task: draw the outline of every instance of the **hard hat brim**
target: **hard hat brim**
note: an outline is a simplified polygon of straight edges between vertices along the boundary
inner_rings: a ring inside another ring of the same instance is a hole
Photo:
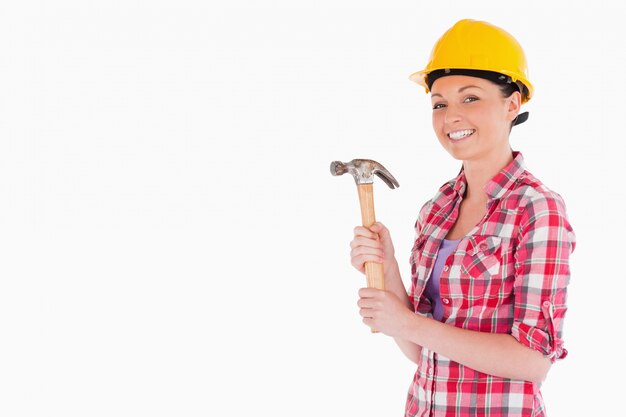
[[[534,92],[534,88],[532,84],[524,77],[519,74],[504,70],[502,71],[493,71],[511,77],[512,81],[515,82],[520,81],[527,89],[527,94],[522,96],[522,103],[526,103],[528,101],[532,98]],[[434,68],[432,69],[427,69],[412,73],[409,77],[410,80],[415,82],[424,88],[426,93],[431,93],[427,82],[428,74],[435,71],[447,68]]]
[[[429,93],[430,91],[426,82],[426,78],[429,71],[426,70],[422,70],[411,74],[409,77],[410,80],[417,83],[425,89],[426,93]]]

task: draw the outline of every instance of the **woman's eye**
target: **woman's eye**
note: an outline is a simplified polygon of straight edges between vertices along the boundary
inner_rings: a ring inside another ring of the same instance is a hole
[[[433,106],[433,110],[435,110],[440,109],[445,107],[445,104],[441,103],[438,103]]]
[[[477,97],[473,96],[469,96],[465,98],[464,102],[470,102],[477,101],[478,99]]]

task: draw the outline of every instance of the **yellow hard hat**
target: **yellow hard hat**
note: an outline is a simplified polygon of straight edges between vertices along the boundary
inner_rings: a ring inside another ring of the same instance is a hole
[[[411,74],[409,78],[425,88],[426,92],[430,92],[428,76],[432,71],[442,70],[444,75],[461,74],[466,73],[470,75],[478,74],[482,72],[502,74],[507,81],[522,84],[522,103],[527,102],[532,97],[534,89],[528,78],[528,71],[526,58],[523,49],[514,37],[504,30],[489,23],[469,19],[465,19],[458,22],[439,39],[432,50],[428,64],[424,70]]]

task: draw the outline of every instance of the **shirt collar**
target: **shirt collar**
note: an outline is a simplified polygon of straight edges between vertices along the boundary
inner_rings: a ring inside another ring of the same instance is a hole
[[[518,151],[513,151],[513,160],[484,186],[484,190],[489,197],[489,199],[500,199],[518,182],[522,173],[526,170],[522,153]],[[460,196],[464,195],[467,186],[463,167],[457,176],[453,181],[452,185],[455,192]]]

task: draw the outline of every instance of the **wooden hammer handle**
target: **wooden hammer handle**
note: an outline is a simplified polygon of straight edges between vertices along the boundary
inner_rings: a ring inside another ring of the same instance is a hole
[[[359,197],[362,220],[362,225],[368,228],[376,222],[375,217],[373,194],[373,184],[361,184],[357,186]],[[384,271],[382,263],[372,262],[365,262],[365,269],[367,280],[367,286],[370,288],[385,289],[384,280]],[[378,333],[378,331],[372,328],[372,333]]]
[[[357,186],[359,195],[362,220],[362,225],[368,228],[376,222],[375,215],[373,195],[373,184],[362,184]],[[365,268],[368,287],[380,289],[384,289],[384,283],[383,264],[374,262],[365,262]]]

